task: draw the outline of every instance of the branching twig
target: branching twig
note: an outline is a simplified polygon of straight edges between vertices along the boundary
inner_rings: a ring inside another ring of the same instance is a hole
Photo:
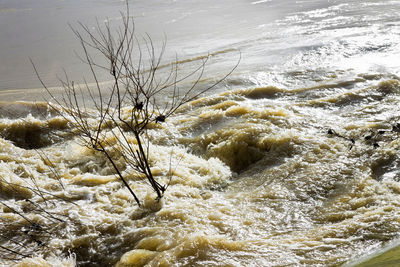
[[[149,125],[153,123],[162,123],[183,105],[189,102],[218,85],[236,69],[237,65],[224,76],[206,88],[198,89],[198,85],[203,78],[205,68],[210,56],[202,58],[200,65],[189,73],[180,77],[178,70],[179,60],[167,65],[171,66],[169,73],[161,79],[160,71],[164,68],[161,64],[166,47],[166,42],[162,43],[161,48],[158,52],[150,36],[146,34],[143,38],[139,38],[134,34],[135,27],[134,22],[129,12],[128,2],[126,2],[126,14],[121,13],[122,25],[116,30],[112,30],[109,22],[101,24],[98,20],[94,32],[86,25],[79,23],[79,30],[71,27],[81,45],[83,52],[81,59],[88,65],[95,86],[91,88],[85,80],[83,88],[77,86],[65,74],[65,79],[60,82],[64,91],[62,98],[57,98],[42,80],[36,67],[32,62],[34,70],[44,88],[48,91],[51,98],[56,104],[50,104],[52,108],[68,121],[70,125],[78,130],[82,144],[89,148],[100,152],[105,156],[117,175],[140,207],[140,202],[116,163],[115,152],[124,160],[125,164],[144,175],[159,199],[162,197],[168,185],[161,185],[153,176],[150,165],[150,141],[145,137]],[[100,86],[98,71],[106,71],[110,75],[111,85],[105,89]],[[106,60],[106,64],[99,64],[92,55],[92,51],[98,53]],[[183,82],[195,78],[191,86],[185,90],[181,88]],[[89,99],[96,113],[89,112],[85,103]],[[107,141],[110,134],[117,140],[116,144]],[[172,96],[170,100],[161,99],[167,92]],[[130,137],[134,137],[135,143],[130,142]],[[90,98],[85,100],[85,95]]]

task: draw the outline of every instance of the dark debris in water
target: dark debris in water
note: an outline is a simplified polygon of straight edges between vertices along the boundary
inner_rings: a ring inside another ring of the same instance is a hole
[[[378,143],[380,142],[391,141],[396,139],[399,138],[398,133],[400,133],[400,123],[397,123],[392,125],[392,129],[390,130],[375,130],[371,131],[367,134],[358,140],[359,141],[372,146],[375,148],[378,148],[382,146]],[[352,143],[351,144],[350,149],[352,149],[356,142],[357,141],[353,138],[348,137],[343,134],[340,134],[336,131],[330,128],[329,128],[327,132],[327,134],[333,137],[336,137],[341,138],[347,140]]]
[[[352,149],[355,144],[355,139],[353,138],[347,137],[343,135],[338,133],[334,130],[332,129],[328,129],[328,135],[338,137],[346,140],[350,142],[351,143],[349,149],[350,150]]]
[[[335,130],[330,128],[327,130],[327,134],[331,137],[341,138],[350,142],[351,142],[350,149],[352,149],[356,144],[363,144],[372,147],[373,149],[377,149],[385,146],[385,144],[400,138],[400,123],[392,123],[383,129],[373,129],[355,139],[347,136],[346,133],[339,133]],[[399,169],[400,165],[400,160],[394,156],[390,156],[382,159],[375,160],[371,162],[371,170],[372,178],[378,181],[380,181],[387,177],[396,181],[400,181],[400,173]]]

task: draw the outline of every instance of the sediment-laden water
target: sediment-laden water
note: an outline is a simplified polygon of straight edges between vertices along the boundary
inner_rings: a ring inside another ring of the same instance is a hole
[[[273,1],[234,1],[223,14],[222,5],[203,1],[195,11],[195,3],[177,1],[169,3],[169,8],[182,15],[174,18],[182,23],[188,18],[192,24],[209,14],[216,22],[233,22],[233,28],[216,28],[224,43],[210,31],[190,39],[175,33],[184,42],[177,47],[188,53],[186,67],[206,53],[197,47],[190,50],[192,42],[210,38],[208,50],[213,55],[206,73],[211,80],[219,78],[236,63],[240,51],[241,63],[234,73],[210,92],[183,106],[164,122],[151,124],[147,134],[150,146],[150,165],[157,181],[169,185],[162,200],[158,202],[149,184],[120,158],[114,160],[144,205],[139,208],[103,154],[82,146],[80,132],[43,102],[20,102],[16,94],[15,99],[0,103],[0,248],[3,265],[34,266],[339,266],[357,257],[374,251],[398,238],[400,229],[400,77],[400,26],[397,15],[400,5],[398,1],[304,1]],[[152,12],[144,3],[136,7],[147,11],[150,18],[162,13],[161,8]],[[250,28],[243,36],[231,36],[228,29],[235,34]],[[274,14],[263,22],[262,12]],[[201,80],[199,86],[207,86],[210,80]],[[96,116],[88,122],[96,128]],[[113,135],[106,144],[113,144]],[[127,105],[126,112],[133,108]]]

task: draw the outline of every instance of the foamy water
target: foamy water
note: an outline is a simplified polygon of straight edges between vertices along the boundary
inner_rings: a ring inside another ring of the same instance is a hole
[[[160,1],[153,5],[141,0],[131,4],[140,31],[154,30],[154,43],[160,44],[165,31],[169,41],[164,61],[174,60],[176,51],[185,62],[183,70],[192,68],[207,54],[212,54],[206,73],[207,79],[200,81],[200,88],[220,78],[232,68],[240,56],[242,61],[234,73],[210,92],[182,107],[164,123],[151,124],[148,133],[151,169],[158,182],[169,186],[161,202],[157,202],[149,185],[119,157],[114,160],[143,204],[140,208],[118,178],[104,155],[80,145],[80,132],[43,102],[43,90],[27,91],[4,90],[0,95],[5,101],[0,103],[0,239],[1,263],[6,266],[194,266],[339,266],[359,256],[375,251],[386,244],[396,242],[400,228],[400,175],[399,171],[400,27],[397,16],[400,5],[398,1],[292,1]],[[49,77],[48,64],[41,68],[40,58],[38,68],[45,78]],[[102,6],[114,8],[124,7],[120,2]],[[113,149],[115,136],[110,135],[107,144]],[[1,88],[7,89],[7,83],[1,78]],[[96,129],[95,115],[89,124]],[[132,107],[126,105],[127,114]]]

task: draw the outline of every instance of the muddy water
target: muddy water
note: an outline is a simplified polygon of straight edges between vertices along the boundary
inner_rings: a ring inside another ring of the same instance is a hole
[[[400,226],[399,220],[398,133],[396,129],[400,85],[399,80],[376,77],[370,86],[335,91],[331,86],[290,91],[273,87],[239,89],[198,99],[186,106],[165,123],[149,131],[151,146],[150,157],[153,171],[159,181],[170,185],[161,203],[155,202],[149,186],[127,168],[123,167],[125,175],[144,203],[144,208],[139,208],[115,175],[104,157],[78,145],[76,136],[63,119],[52,115],[42,116],[44,110],[17,119],[5,117],[1,119],[2,203],[22,210],[33,221],[43,226],[47,232],[38,231],[36,239],[46,244],[39,249],[41,256],[33,261],[40,263],[42,258],[53,264],[70,253],[79,265],[156,266],[228,266],[337,265],[397,237]],[[28,229],[27,222],[10,209],[3,205],[2,220],[3,236],[10,232],[18,233],[23,236]],[[18,249],[26,253],[36,245],[31,240]],[[40,156],[28,146],[38,146],[50,161]],[[31,105],[14,103],[14,108],[35,110]],[[27,188],[37,188],[47,191],[43,196]],[[366,81],[359,77],[347,83],[353,85]],[[31,260],[23,260],[19,266],[29,266]],[[39,203],[37,207],[29,207],[32,202]],[[13,245],[4,240],[3,245]],[[172,169],[172,176],[167,175]]]
[[[148,131],[151,169],[159,183],[170,184],[161,202],[156,201],[149,185],[119,157],[115,162],[144,205],[140,208],[115,174],[111,165],[103,155],[80,145],[81,139],[78,130],[42,102],[19,102],[18,92],[10,93],[15,99],[0,103],[0,248],[3,265],[34,266],[339,266],[357,257],[374,251],[398,238],[400,229],[400,190],[399,155],[400,129],[399,26],[396,15],[399,7],[397,1],[339,1],[321,2],[299,1],[294,7],[285,1],[258,1],[234,3],[219,22],[235,21],[233,14],[242,14],[246,19],[237,24],[236,33],[251,28],[251,40],[247,35],[233,37],[221,30],[224,42],[205,31],[197,40],[209,39],[215,55],[208,68],[207,76],[216,80],[237,61],[239,49],[243,59],[237,70],[225,81],[206,95],[185,105],[165,122],[152,125]],[[200,21],[205,11],[212,10],[216,16],[222,12],[219,5],[201,5],[197,8],[200,17],[192,16],[194,3],[176,1],[168,6],[177,13],[187,15],[175,18],[193,23]],[[207,54],[191,45],[195,39],[177,35],[190,66],[192,59]],[[162,13],[160,8],[150,13],[150,7],[143,3],[136,7],[146,9],[151,19]],[[260,11],[272,9],[276,16],[263,21]],[[206,86],[209,81],[204,79],[199,86]],[[95,117],[89,121],[95,130]],[[114,144],[111,136],[107,144]]]

